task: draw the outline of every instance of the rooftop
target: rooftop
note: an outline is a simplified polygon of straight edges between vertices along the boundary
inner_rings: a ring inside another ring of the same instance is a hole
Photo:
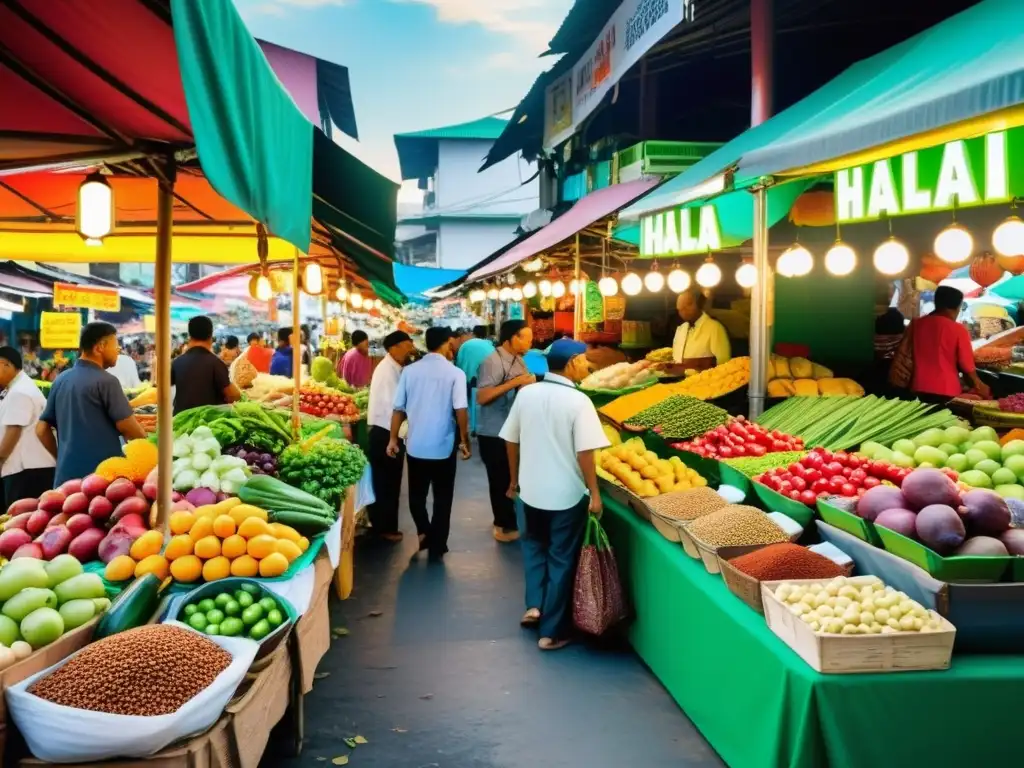
[[[436,170],[438,152],[438,141],[445,140],[494,141],[503,133],[508,121],[494,116],[489,116],[474,121],[411,132],[395,134],[395,143],[399,157],[402,180],[427,178]]]

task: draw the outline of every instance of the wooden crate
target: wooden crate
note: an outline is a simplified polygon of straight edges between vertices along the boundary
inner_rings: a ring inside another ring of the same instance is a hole
[[[748,553],[770,545],[753,545],[749,546],[721,547],[717,551],[720,572],[729,590],[750,607],[761,615],[765,613],[762,600],[761,589],[761,582],[734,567],[729,561]],[[844,575],[851,576],[855,565],[851,563],[844,568]]]
[[[784,582],[761,582],[762,598],[766,620],[770,629],[788,645],[817,672],[839,674],[892,672],[949,669],[956,630],[952,624],[935,612],[929,612],[931,617],[940,620],[941,631],[924,633],[911,632],[871,635],[841,635],[816,633],[773,594],[775,588]],[[798,585],[826,582],[830,580],[794,580],[787,583]]]

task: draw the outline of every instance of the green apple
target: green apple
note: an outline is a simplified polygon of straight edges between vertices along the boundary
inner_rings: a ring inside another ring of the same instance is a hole
[[[946,442],[939,445],[938,449],[942,451],[947,457],[954,454],[959,452],[957,445]]]
[[[959,475],[959,480],[965,484],[977,488],[983,488],[987,489],[992,487],[992,483],[990,477],[983,471],[975,469],[971,469]]]
[[[974,468],[979,462],[987,460],[990,457],[983,451],[972,448],[965,453],[969,467]]]
[[[986,459],[979,462],[973,467],[973,469],[985,472],[991,478],[997,470],[1002,469],[1002,466],[997,461],[990,459]]]
[[[945,439],[951,444],[960,445],[969,441],[970,437],[970,431],[960,426],[952,426],[944,430]]]
[[[969,465],[967,457],[961,453],[954,453],[949,457],[945,463],[945,467],[952,469],[957,472],[962,472],[968,469]]]
[[[970,442],[975,443],[982,441],[998,442],[998,435],[992,427],[983,426],[977,428],[972,431],[969,438]]]
[[[1002,457],[1004,461],[1011,456],[1024,456],[1024,440],[1011,440],[1002,446]]]
[[[1024,477],[1024,455],[1012,455],[1005,458],[1003,462],[1003,466],[1014,473],[1017,478],[1021,478]]]
[[[1017,481],[1016,476],[1011,470],[1001,466],[990,475],[994,486],[1016,484]]]
[[[905,455],[906,456],[912,456],[918,447],[913,440],[905,439],[894,441],[892,448],[893,452]]]
[[[915,468],[915,460],[910,456],[895,450],[892,457],[892,463],[900,467],[911,468]]]
[[[1002,448],[997,441],[978,441],[973,444],[973,449],[983,451],[989,459],[999,462],[1002,458]]]
[[[994,491],[1004,498],[1011,498],[1024,501],[1024,486],[1017,484],[1008,484],[1006,485],[999,485],[995,487]]]

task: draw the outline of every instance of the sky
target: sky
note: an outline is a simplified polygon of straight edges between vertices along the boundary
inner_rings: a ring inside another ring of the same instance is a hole
[[[341,141],[355,155],[385,175],[398,180],[398,165],[393,134],[465,122],[515,108],[539,73],[553,65],[554,57],[538,58],[571,6],[573,0],[234,0],[254,36],[349,68],[360,143]],[[410,202],[418,199],[414,181],[403,186],[399,201]]]

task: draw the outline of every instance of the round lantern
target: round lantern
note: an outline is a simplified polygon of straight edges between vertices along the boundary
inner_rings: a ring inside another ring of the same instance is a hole
[[[974,282],[983,287],[987,287],[997,282],[1002,276],[1004,271],[995,258],[988,252],[975,258],[972,262],[969,271],[969,276]]]
[[[933,253],[926,253],[921,260],[921,269],[919,276],[923,279],[936,284],[947,278],[951,274],[953,267],[939,258]]]

